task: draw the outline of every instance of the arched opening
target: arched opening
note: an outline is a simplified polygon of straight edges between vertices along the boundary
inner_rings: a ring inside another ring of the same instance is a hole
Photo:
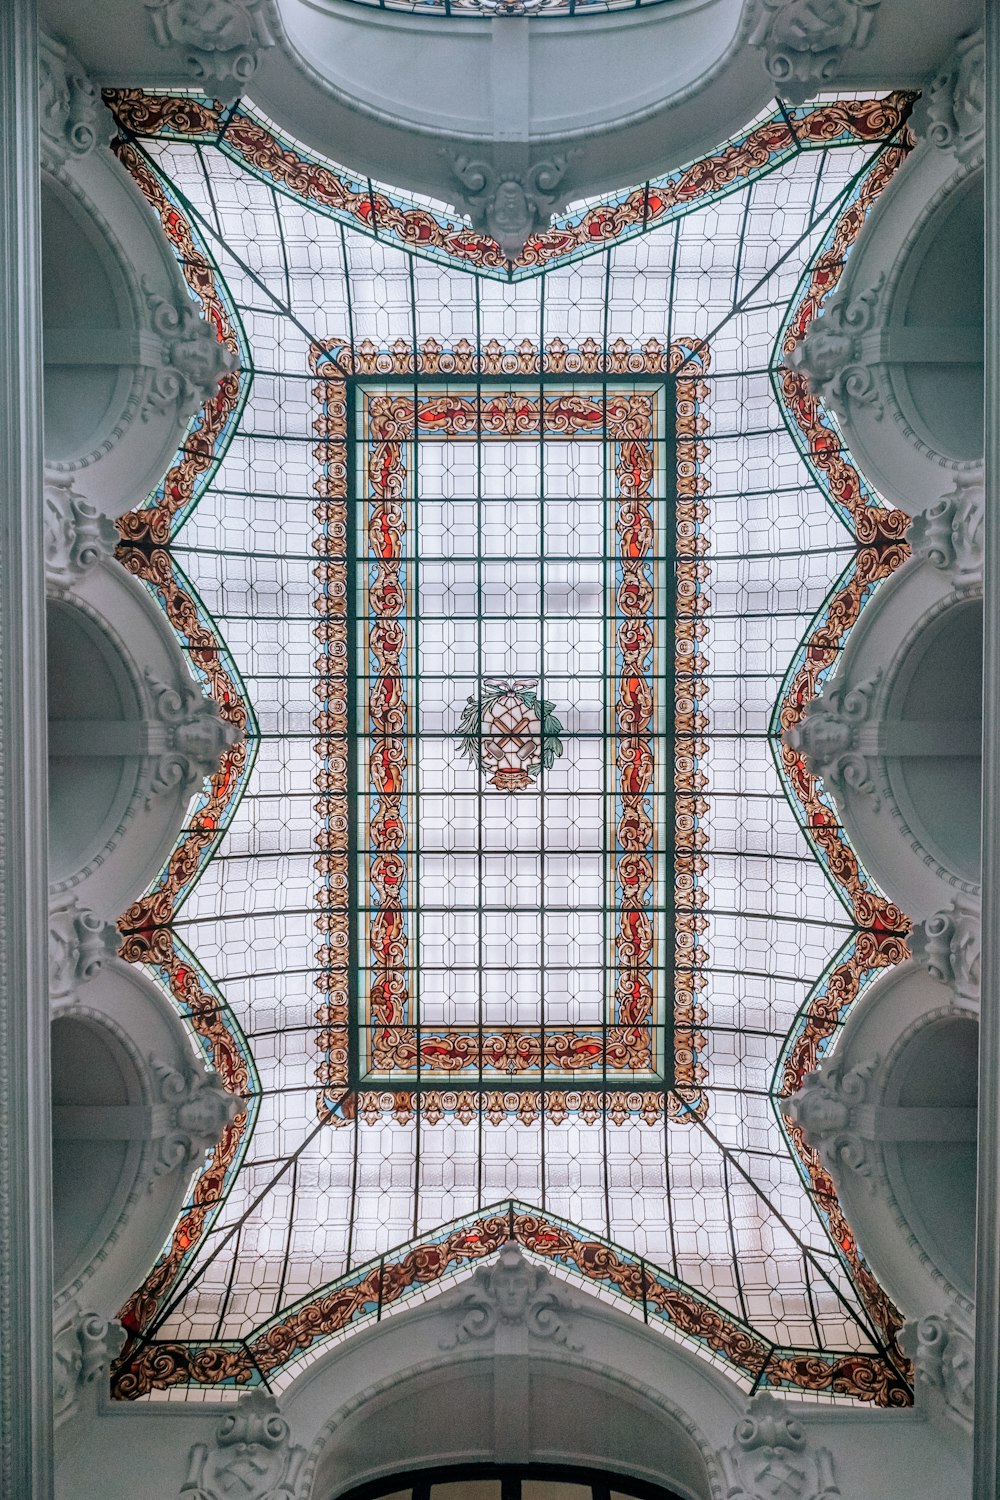
[[[893,1193],[907,1226],[922,1251],[960,1293],[973,1295],[976,1187],[976,1137],[978,1023],[971,1016],[952,1015],[921,1028],[902,1049],[892,1072],[887,1103],[910,1126],[885,1147],[886,1168]]]
[[[53,1179],[54,1282],[60,1290],[82,1275],[109,1240],[134,1187],[148,1124],[148,1109],[142,1105],[142,1081],[130,1054],[111,1028],[88,1017],[70,1014],[57,1017],[52,1023]]]
[[[349,1491],[343,1500],[680,1500],[675,1491],[589,1467],[545,1464],[470,1464],[421,1469],[377,1481]]]

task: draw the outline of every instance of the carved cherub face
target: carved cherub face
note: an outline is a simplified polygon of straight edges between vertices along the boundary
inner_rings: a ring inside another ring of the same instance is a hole
[[[855,7],[847,0],[786,0],[786,4],[776,13],[772,34],[775,40],[791,47],[797,51],[821,53],[848,46],[853,42],[856,24]]]
[[[212,714],[205,713],[177,726],[174,735],[174,745],[181,754],[190,756],[200,762],[209,763],[218,758],[227,742],[226,730],[222,722]]]
[[[851,336],[829,325],[826,320],[822,319],[812,325],[801,347],[801,363],[807,374],[813,381],[822,384],[834,381],[851,360],[852,343]]]
[[[174,347],[172,358],[174,365],[200,389],[209,389],[217,383],[223,372],[222,348],[214,337],[206,331],[197,336],[186,339]]]
[[[849,750],[851,741],[850,728],[843,720],[828,714],[807,716],[801,727],[800,736],[803,748],[817,765],[830,765]]]
[[[196,1138],[214,1138],[229,1121],[230,1104],[228,1096],[219,1089],[203,1088],[177,1107],[176,1122],[179,1129]]]
[[[795,1117],[806,1133],[807,1137],[826,1138],[846,1129],[850,1118],[848,1106],[825,1089],[815,1088],[804,1092],[795,1099]]]

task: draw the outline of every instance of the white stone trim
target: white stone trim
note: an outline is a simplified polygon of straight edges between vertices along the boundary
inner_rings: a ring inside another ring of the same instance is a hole
[[[42,424],[37,3],[20,0],[0,7],[0,423],[2,498],[0,505],[0,883],[0,1491],[7,1496],[46,1500],[52,1495],[52,1352],[47,984],[45,634],[42,526]]]

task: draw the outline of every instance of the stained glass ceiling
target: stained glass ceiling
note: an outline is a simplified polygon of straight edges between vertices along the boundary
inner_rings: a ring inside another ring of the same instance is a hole
[[[897,1406],[911,1400],[896,1311],[871,1276],[821,1165],[781,1112],[781,1100],[828,1049],[864,984],[906,954],[906,922],[861,868],[823,788],[781,740],[831,671],[864,602],[905,556],[905,521],[864,484],[828,415],[783,361],[833,288],[869,209],[906,154],[906,95],[774,109],[702,161],[604,200],[573,205],[510,266],[494,243],[448,215],[315,158],[249,105],[123,90],[107,96],[121,129],[116,151],[161,219],[199,306],[241,361],[195,421],[161,490],[121,521],[120,558],[166,609],[199,680],[246,734],[195,798],[179,845],[150,892],[122,916],[123,953],[158,978],[245,1109],[192,1180],[189,1199],[157,1264],[122,1312],[130,1337],[113,1377],[119,1399],[215,1399],[259,1383],[278,1391],[333,1343],[465,1272],[508,1240],[723,1368],[741,1387]]]

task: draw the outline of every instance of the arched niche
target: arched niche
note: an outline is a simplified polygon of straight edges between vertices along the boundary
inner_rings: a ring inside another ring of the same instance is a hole
[[[926,1118],[930,1123],[919,1139],[888,1141],[885,1146],[885,1167],[890,1190],[923,1254],[965,1298],[972,1299],[974,1282],[976,1191],[976,1144],[973,1119],[977,1103],[978,1023],[971,1015],[956,1014],[936,1017],[903,1041],[891,1063],[885,1091],[886,1107],[913,1112],[912,1119]]]
[[[136,1188],[143,1152],[142,1134],[131,1127],[140,1117],[145,1093],[140,1067],[123,1034],[96,1016],[67,1012],[53,1018],[51,1042],[53,1129],[53,1231],[54,1277],[57,1290],[73,1284],[100,1257]]]
[[[115,642],[91,615],[66,600],[49,600],[47,611],[49,746],[49,846],[50,882],[59,883],[88,865],[109,842],[134,798],[138,767],[135,757],[119,752],[128,746],[125,737],[101,747],[88,727],[98,722],[138,725],[142,718],[142,705],[134,679],[134,664],[129,664]]]

